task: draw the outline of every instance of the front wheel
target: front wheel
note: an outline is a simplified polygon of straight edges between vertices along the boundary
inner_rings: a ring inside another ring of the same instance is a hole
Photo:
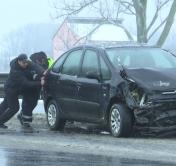
[[[132,131],[132,124],[133,126],[132,119],[132,114],[128,108],[123,104],[113,104],[111,107],[109,117],[109,126],[111,133],[114,137],[126,137],[130,136],[130,135]]]
[[[65,123],[66,122],[63,118],[62,120],[60,116],[60,111],[58,107],[56,102],[53,100],[52,100],[48,103],[47,108],[47,121],[48,125],[51,130],[60,130],[60,131],[64,129]]]

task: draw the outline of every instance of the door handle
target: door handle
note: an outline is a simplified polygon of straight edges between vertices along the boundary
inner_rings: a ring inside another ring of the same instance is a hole
[[[81,85],[82,87],[82,83],[78,82],[75,84],[80,87]]]
[[[78,91],[79,91],[81,87],[79,86],[77,86]]]
[[[106,92],[107,88],[106,86],[102,86],[102,90],[105,90]]]
[[[78,82],[76,84],[78,91],[80,90],[82,83]]]

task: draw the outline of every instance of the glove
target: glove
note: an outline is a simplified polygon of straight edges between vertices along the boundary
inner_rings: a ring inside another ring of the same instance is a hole
[[[37,80],[38,78],[38,74],[34,74],[33,76],[33,80]]]

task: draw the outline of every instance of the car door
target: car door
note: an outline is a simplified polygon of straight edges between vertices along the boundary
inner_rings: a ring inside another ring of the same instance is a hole
[[[47,98],[50,97],[48,98],[52,97],[54,100],[58,100],[57,99],[56,97],[59,92],[59,89],[57,89],[58,87],[57,85],[58,77],[60,77],[60,74],[59,73],[62,65],[64,61],[68,54],[69,53],[64,53],[66,54],[61,55],[56,61],[50,70],[48,75],[47,76],[47,84],[45,86]]]
[[[78,98],[79,100],[77,102],[77,112],[76,114],[78,119],[89,121],[97,121],[98,118],[99,120],[100,114],[100,104],[102,96],[101,90],[102,92],[101,81],[97,78],[88,78],[88,73],[93,73],[98,76],[100,76],[99,59],[97,51],[93,49],[87,49],[84,54],[83,60],[82,63],[80,76],[79,76],[77,81],[78,89]]]
[[[74,114],[76,108],[75,105],[75,100],[77,100],[78,90],[76,82],[78,73],[80,67],[80,63],[83,50],[82,49],[78,49],[70,52],[65,60],[62,65],[58,73],[53,73],[53,74],[55,78],[54,87],[53,92],[54,90],[55,95],[54,95],[63,113],[63,115],[67,117],[68,118],[72,118]]]

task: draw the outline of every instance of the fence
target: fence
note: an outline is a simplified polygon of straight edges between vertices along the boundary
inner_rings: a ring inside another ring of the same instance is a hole
[[[4,94],[5,96],[4,91],[4,84],[6,81],[8,77],[8,73],[0,73],[0,98],[4,98]],[[39,99],[43,99],[43,97],[44,96],[40,95]],[[20,95],[19,98],[22,98]]]
[[[8,73],[0,73],[0,98],[3,98],[4,96],[4,84],[7,79],[8,75]]]

